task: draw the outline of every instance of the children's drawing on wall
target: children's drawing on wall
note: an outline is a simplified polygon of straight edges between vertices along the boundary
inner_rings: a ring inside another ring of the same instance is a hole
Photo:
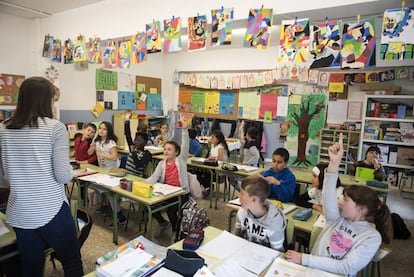
[[[126,39],[121,39],[117,41],[118,45],[117,58],[116,63],[118,68],[123,69],[127,69],[130,67],[131,59],[131,41]]]
[[[81,35],[78,35],[74,40],[74,44],[73,61],[75,62],[79,62],[86,61],[87,59],[87,57],[86,52],[87,54],[86,45],[86,40],[85,36]]]
[[[206,49],[207,39],[207,19],[206,15],[199,15],[201,16],[189,17],[188,20],[188,51],[204,50]]]
[[[224,77],[221,75],[218,79],[218,89],[225,89],[226,87],[226,85]]]
[[[162,48],[162,44],[160,30],[160,22],[158,21],[154,21],[151,23],[146,24],[146,44],[147,52],[148,54],[153,53],[161,52]]]
[[[287,139],[288,134],[290,126],[289,122],[285,121],[284,121],[280,123],[280,128],[279,141],[286,141]]]
[[[233,22],[233,8],[223,8],[219,9],[215,9],[211,10],[212,20],[212,24],[211,45],[214,46],[230,45],[231,43],[232,32]]]
[[[177,52],[182,50],[181,45],[181,18],[177,17],[177,18],[173,17],[172,19],[165,19],[164,22],[164,38],[163,51],[166,53]]]
[[[190,86],[196,86],[197,82],[197,75],[195,74],[191,74],[190,77]]]
[[[319,72],[319,76],[318,83],[319,86],[328,87],[329,81],[329,73],[327,72],[321,72],[323,71]]]
[[[414,11],[414,7],[404,7],[403,9],[399,8],[386,10],[383,17],[382,31],[380,53],[380,59],[385,60],[401,60],[414,59]]]
[[[4,74],[0,73],[0,105],[17,105],[19,87],[26,77],[21,75]]]
[[[207,89],[209,89],[211,84],[211,77],[208,75],[206,75],[204,79],[204,83],[203,87]]]
[[[314,25],[313,24],[312,40],[310,52],[314,60],[309,68],[333,67],[337,67],[340,66],[341,33],[341,27],[342,21],[340,20],[338,21],[331,21]]]
[[[248,76],[245,74],[244,73],[241,77],[240,86],[240,88],[247,88],[248,86]]]
[[[61,40],[58,38],[54,39],[53,38],[53,43],[52,47],[51,56],[50,57],[52,62],[62,63],[61,53],[62,55],[62,49]]]
[[[308,80],[308,73],[309,69],[304,66],[303,67],[299,67],[298,80],[301,82],[307,82]]]
[[[112,69],[116,68],[116,60],[117,44],[115,40],[108,40],[102,43],[102,45],[103,68],[106,69]]]
[[[218,81],[216,76],[213,76],[211,79],[211,89],[217,89],[218,87]]]
[[[219,112],[220,93],[217,91],[207,91],[204,93],[205,99],[205,104],[204,111],[205,113],[214,114],[218,114]]]
[[[146,36],[146,32],[141,32],[131,37],[132,45],[132,64],[138,64],[143,62],[147,60]]]
[[[89,38],[89,42],[87,44],[87,48],[88,50],[87,55],[87,59],[89,63],[94,64],[101,64],[102,62],[102,57],[100,53],[100,38],[96,37],[92,38]]]
[[[42,55],[42,57],[50,58],[53,44],[54,37],[49,35],[45,35],[43,46]]]
[[[281,80],[282,79],[281,74],[281,69],[277,68],[275,69],[273,69],[272,72],[272,78],[274,83],[275,83]]]
[[[235,89],[239,89],[240,87],[240,75],[236,75],[238,76],[233,76],[232,79],[232,88]]]
[[[294,64],[295,65],[291,66],[290,71],[290,78],[288,79],[293,80],[298,80],[298,70],[299,72],[298,66]]]
[[[122,91],[126,91],[135,92],[136,88],[136,76],[134,75],[122,72],[119,72],[118,75],[118,90]]]
[[[290,126],[287,138],[287,148],[291,155],[289,162],[288,164],[303,167],[308,167],[317,163],[318,159],[318,151],[316,151],[320,142],[320,130],[325,126],[326,112],[326,106],[327,96],[322,94],[304,95],[295,94],[297,95],[289,97],[288,114],[287,121],[290,125]]]
[[[235,93],[233,92],[220,92],[219,112],[221,114],[230,115],[234,115],[235,113]]]
[[[375,47],[376,43],[375,32],[375,19],[371,19],[357,23],[344,23],[342,34],[341,63],[341,69],[357,69],[375,66],[376,63],[375,58],[376,54]]]
[[[243,46],[248,47],[260,49],[267,49],[269,45],[270,41],[272,27],[273,17],[273,9],[260,8],[262,9],[250,9],[248,19],[244,41]]]
[[[70,39],[68,39],[64,41],[64,57],[63,55],[64,60],[64,64],[72,64],[73,62],[73,57],[74,45],[72,40]]]
[[[289,80],[289,70],[288,66],[284,65],[281,69],[281,80]]]
[[[293,62],[304,63],[308,62],[309,56],[310,32],[309,23],[309,19],[296,19],[294,20],[283,20],[281,24],[280,39],[280,44],[279,55],[278,62]]]
[[[200,113],[204,113],[205,101],[205,96],[203,91],[192,91],[191,98],[191,112]]]

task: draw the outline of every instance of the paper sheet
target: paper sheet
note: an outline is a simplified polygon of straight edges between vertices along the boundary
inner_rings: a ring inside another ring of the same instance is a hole
[[[99,185],[113,187],[119,186],[119,183],[121,178],[111,176],[107,174],[98,173],[96,174],[85,176],[78,178],[80,180],[91,182],[95,183]]]

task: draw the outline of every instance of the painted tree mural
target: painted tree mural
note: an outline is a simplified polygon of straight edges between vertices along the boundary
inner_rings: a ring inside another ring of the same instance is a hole
[[[326,95],[320,94],[311,94],[309,95],[292,95],[289,100],[288,115],[287,121],[290,123],[290,127],[287,142],[287,147],[291,156],[289,162],[290,165],[303,167],[307,167],[317,164],[320,141],[320,130],[325,126],[326,112],[326,103],[327,99]]]

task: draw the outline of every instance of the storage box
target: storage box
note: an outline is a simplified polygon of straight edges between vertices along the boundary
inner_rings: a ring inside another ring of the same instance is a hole
[[[414,157],[414,148],[406,147],[398,147],[397,158],[397,164],[400,165],[412,166],[414,163],[414,161],[408,159],[413,159]]]

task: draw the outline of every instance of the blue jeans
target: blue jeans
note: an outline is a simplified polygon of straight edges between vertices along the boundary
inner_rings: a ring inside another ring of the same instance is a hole
[[[79,244],[72,215],[69,207],[67,203],[63,202],[61,209],[51,221],[44,226],[37,229],[28,229],[14,228],[16,233],[17,241],[21,262],[21,276],[42,276],[45,257],[44,250],[50,247],[54,249],[57,257],[61,262],[64,270],[65,276],[75,277],[83,275],[83,270]]]

